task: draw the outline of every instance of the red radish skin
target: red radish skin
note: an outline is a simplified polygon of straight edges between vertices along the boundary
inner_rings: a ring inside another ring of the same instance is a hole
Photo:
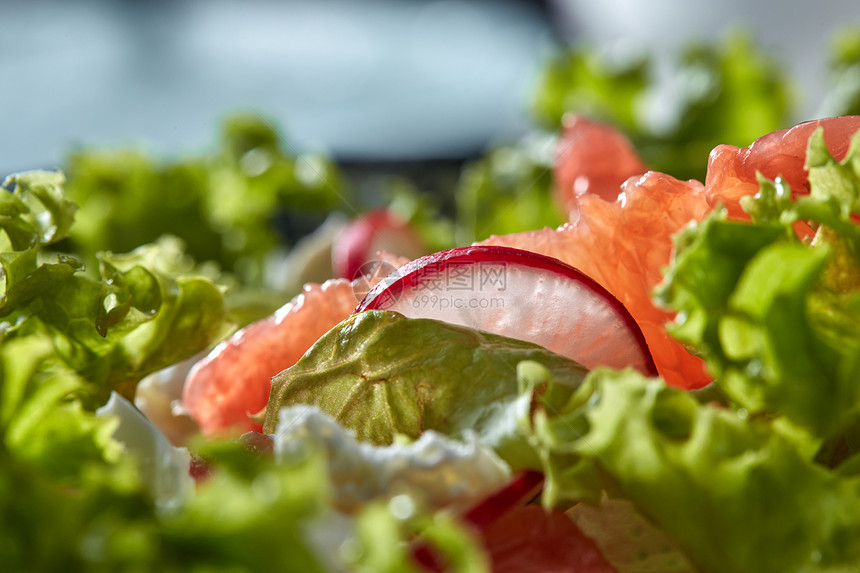
[[[388,209],[378,209],[369,212],[349,222],[337,235],[332,246],[332,261],[334,276],[349,279],[356,278],[362,265],[370,261],[376,261],[378,251],[388,251],[411,259],[425,254],[426,250],[416,231],[405,221]]]
[[[195,480],[195,484],[199,484],[204,482],[212,476],[212,465],[203,458],[193,453],[189,465],[189,475]]]
[[[647,375],[656,375],[656,369],[641,331],[623,305],[604,288],[580,271],[556,259],[520,249],[492,246],[473,246],[453,249],[425,256],[409,263],[371,290],[358,306],[356,312],[372,309],[392,310],[412,318],[433,318],[536,343],[591,368],[602,365],[620,368],[632,366]]]
[[[556,198],[563,212],[569,214],[569,218],[575,219],[578,213],[580,195],[597,196],[608,201],[615,201],[621,191],[621,184],[632,176],[644,174],[648,169],[638,156],[630,142],[622,133],[613,127],[579,116],[565,118],[563,133],[556,147],[556,163],[554,171],[556,183]]]

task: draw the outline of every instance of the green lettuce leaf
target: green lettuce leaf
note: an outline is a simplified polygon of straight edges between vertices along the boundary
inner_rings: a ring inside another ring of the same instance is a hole
[[[549,227],[554,228],[566,221],[554,200],[552,168],[554,157],[546,151],[553,148],[555,142],[543,136],[515,145],[499,147],[489,152],[482,158],[465,165],[456,190],[456,242],[460,245],[470,244],[493,235],[507,234]]]
[[[64,197],[64,177],[58,173],[34,172],[8,177],[0,194],[0,265],[2,269],[0,315],[4,320],[0,329],[1,344],[32,335],[48,336],[59,359],[90,382],[85,389],[94,395],[89,408],[104,400],[112,389],[131,397],[136,383],[146,374],[175,363],[204,349],[225,337],[233,328],[221,287],[195,267],[178,240],[166,237],[127,254],[99,253],[96,268],[87,270],[84,264],[74,258],[49,252],[72,231],[76,206]]]
[[[189,253],[197,261],[216,261],[222,269],[235,273],[245,285],[262,285],[265,258],[275,246],[291,244],[318,226],[333,209],[349,209],[350,199],[336,165],[326,158],[312,153],[298,158],[287,150],[279,135],[269,122],[255,114],[232,116],[222,125],[220,147],[214,152],[200,157],[160,160],[139,151],[125,150],[78,150],[70,155],[66,167],[69,177],[68,196],[81,206],[67,248],[89,258],[104,250],[126,252],[166,235],[178,236],[186,245]]]
[[[810,171],[811,193],[792,202],[783,182],[762,182],[761,193],[743,203],[753,216],[753,223],[726,221],[717,213],[679,239],[676,256],[658,293],[661,302],[681,311],[672,332],[703,355],[726,395],[751,413],[780,414],[817,437],[829,440],[853,424],[860,405],[860,389],[855,382],[860,374],[860,282],[860,230],[853,218],[860,205],[860,135],[855,137],[851,150],[842,162],[836,162],[827,151],[820,130],[811,139],[806,163]],[[800,218],[811,222],[819,231],[811,243],[800,241],[790,226]]]
[[[3,438],[2,449],[53,476],[68,480],[69,484],[77,483],[82,477],[80,473],[87,465],[116,461],[120,449],[110,438],[116,424],[85,412],[76,397],[86,390],[88,383],[78,376],[56,357],[51,339],[46,336],[28,336],[3,343],[0,348],[0,434]]]
[[[455,222],[444,213],[441,194],[421,192],[409,180],[397,178],[391,181],[387,190],[388,209],[400,216],[414,228],[429,252],[435,252],[456,247],[455,236]]]
[[[456,438],[470,429],[515,469],[534,466],[531,451],[524,443],[511,412],[529,408],[529,399],[520,399],[517,365],[522,360],[535,360],[551,370],[559,384],[576,388],[586,372],[582,366],[534,344],[428,319],[408,319],[396,313],[385,311],[366,311],[352,316],[326,334],[292,367],[274,377],[263,426],[267,434],[275,430],[281,407],[297,404],[315,405],[354,432],[358,439],[376,444],[391,444],[397,434],[413,438],[430,429]]]
[[[417,539],[417,543],[431,551],[434,558],[444,563],[446,571],[465,573],[478,573],[490,571],[488,559],[479,548],[479,543],[472,532],[460,524],[450,515],[443,512],[430,516],[410,509],[408,498],[399,495],[386,504],[378,503],[370,506],[358,517],[356,542],[351,547],[354,558],[348,561],[355,571],[370,573],[384,572],[397,573],[418,573],[427,569],[418,566],[411,550],[416,545],[403,543],[405,539]]]
[[[830,73],[832,84],[825,99],[823,113],[827,116],[852,115],[860,115],[860,29],[854,26],[839,31],[832,37],[830,55]]]
[[[599,501],[601,495],[628,500],[671,539],[698,571],[848,571],[860,560],[860,478],[841,475],[810,460],[793,434],[785,431],[776,420],[746,415],[744,411],[700,404],[687,392],[666,387],[660,379],[647,379],[632,371],[594,370],[574,395],[553,395],[551,376],[546,372],[542,378],[550,387],[522,423],[532,431],[548,479],[543,502],[550,505],[576,500]]]
[[[322,560],[305,537],[305,528],[324,506],[326,481],[318,456],[291,465],[273,466],[235,443],[209,447],[206,452],[214,473],[187,505],[169,513],[159,512],[139,480],[131,458],[123,457],[110,464],[87,465],[71,451],[64,454],[60,449],[52,453],[66,457],[68,463],[80,463],[81,479],[73,483],[4,450],[0,450],[0,559],[7,571],[160,571],[177,572],[193,570],[222,571],[324,571]]]
[[[164,571],[177,573],[189,570],[303,572],[328,571],[327,565],[370,571],[414,571],[409,544],[416,534],[451,566],[452,571],[485,571],[484,558],[472,536],[449,515],[432,516],[415,505],[404,515],[405,498],[357,510],[358,526],[352,526],[353,517],[333,515],[329,508],[330,486],[323,449],[304,447],[301,455],[275,461],[233,442],[205,444],[198,449],[212,472],[185,504],[166,511],[158,507],[142,477],[147,470],[136,463],[132,450],[124,451],[112,437],[117,421],[86,410],[78,397],[87,383],[56,358],[50,337],[30,335],[0,344],[0,560],[4,571]],[[329,547],[313,540],[314,532],[330,531],[346,522],[337,544]],[[392,536],[382,535],[380,520],[387,522]],[[400,507],[400,511],[380,513],[379,508]]]
[[[792,95],[786,75],[775,59],[758,48],[746,33],[733,32],[716,44],[695,43],[688,45],[673,64],[673,76],[665,86],[659,81],[655,60],[638,54],[627,59],[601,57],[597,50],[581,47],[564,52],[546,67],[534,104],[536,115],[545,125],[558,129],[565,113],[578,113],[615,125],[626,133],[647,165],[658,171],[669,173],[680,179],[704,179],[708,154],[718,144],[748,145],[762,134],[782,128],[789,123]]]

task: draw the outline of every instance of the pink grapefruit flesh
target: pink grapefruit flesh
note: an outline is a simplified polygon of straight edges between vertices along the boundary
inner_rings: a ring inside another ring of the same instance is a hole
[[[641,329],[659,373],[668,384],[685,388],[694,388],[706,385],[711,379],[701,359],[691,354],[666,331],[666,322],[673,319],[674,314],[655,305],[652,298],[653,289],[662,281],[663,270],[670,262],[673,249],[673,236],[691,221],[700,220],[710,211],[702,185],[695,181],[683,182],[661,173],[649,172],[642,176],[629,179],[622,187],[623,192],[615,202],[608,202],[599,197],[588,195],[580,197],[580,212],[575,220],[558,228],[491,237],[479,245],[500,245],[529,250],[556,258],[580,270],[602,285],[627,308]]]
[[[598,196],[608,201],[615,201],[621,190],[621,184],[631,176],[644,174],[648,169],[638,156],[627,138],[617,129],[581,116],[571,116],[565,119],[563,132],[556,148],[556,164],[554,169],[556,198],[564,213],[575,214],[578,210],[579,198],[584,195]]]
[[[356,299],[351,281],[339,279],[320,284],[307,284],[302,293],[271,316],[248,326],[220,345],[192,368],[185,382],[182,396],[183,406],[198,424],[204,436],[238,436],[247,431],[260,431],[262,426],[251,418],[267,405],[272,377],[295,363],[317,339],[348,316],[356,304]]]
[[[809,138],[815,130],[821,126],[826,146],[836,160],[842,160],[847,153],[852,136],[860,129],[860,116],[844,116],[805,122],[788,129],[773,132],[758,139],[745,149],[723,144],[717,147],[710,153],[705,188],[708,201],[713,206],[723,203],[732,217],[748,218],[741,208],[739,202],[741,197],[756,194],[759,189],[757,172],[772,181],[779,177],[789,184],[793,194],[805,194],[809,192],[807,171],[805,167],[806,154]]]

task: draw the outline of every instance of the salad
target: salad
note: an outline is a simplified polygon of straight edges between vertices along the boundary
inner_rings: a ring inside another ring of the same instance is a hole
[[[539,115],[551,131],[468,164],[448,207],[401,180],[390,180],[387,203],[350,222],[328,213],[361,204],[334,162],[322,157],[305,160],[282,152],[275,130],[256,117],[230,122],[215,156],[162,165],[138,154],[76,151],[67,170],[11,174],[0,197],[0,336],[0,562],[7,571],[852,571],[860,565],[860,258],[860,116],[847,114],[786,127],[782,94],[766,114],[742,115],[741,93],[784,93],[770,66],[760,65],[742,38],[686,56],[690,65],[724,84],[719,98],[693,93],[674,127],[653,132],[638,119],[632,101],[648,84],[642,61],[625,70],[600,70],[587,52],[564,54],[549,68],[538,101]],[[752,126],[758,120],[754,143],[722,130]],[[860,61],[845,47],[839,70]],[[704,121],[716,110],[737,121]]]

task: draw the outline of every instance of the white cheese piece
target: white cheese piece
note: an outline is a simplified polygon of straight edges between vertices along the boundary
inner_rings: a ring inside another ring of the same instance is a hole
[[[119,420],[119,424],[112,437],[122,444],[126,451],[132,453],[137,459],[143,482],[147,484],[158,508],[167,511],[180,507],[194,492],[194,481],[189,472],[191,458],[187,449],[182,447],[174,447],[160,431],[139,411],[128,400],[113,391],[106,405],[96,411],[96,415],[114,417]]]
[[[492,449],[481,444],[474,433],[467,434],[463,442],[453,440],[433,431],[424,432],[417,441],[404,445],[397,444],[380,447],[357,441],[353,433],[343,428],[332,418],[312,406],[296,406],[281,410],[277,429],[273,437],[276,460],[286,460],[308,448],[320,448],[326,453],[334,495],[335,506],[344,511],[353,511],[373,499],[406,493],[416,498],[418,502],[433,507],[464,508],[500,488],[510,480],[510,468]]]

